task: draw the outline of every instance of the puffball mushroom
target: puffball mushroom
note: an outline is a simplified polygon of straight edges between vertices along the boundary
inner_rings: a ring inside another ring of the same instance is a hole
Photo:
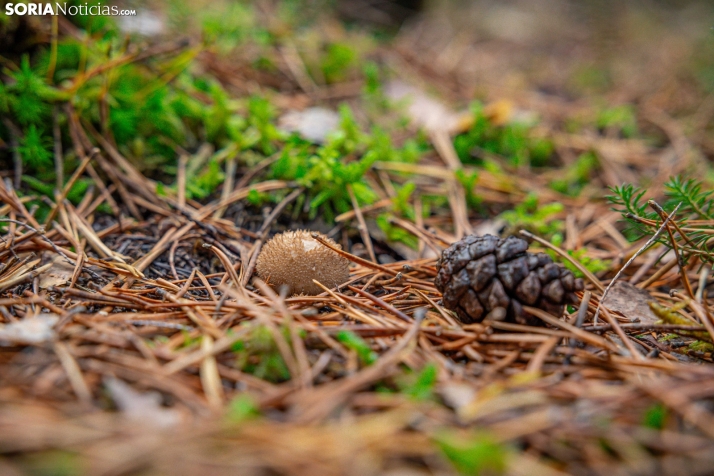
[[[300,294],[314,295],[322,293],[323,289],[313,282],[313,278],[330,289],[349,280],[349,261],[345,258],[329,248],[323,245],[312,237],[313,232],[300,230],[285,232],[275,236],[263,246],[262,250],[257,259],[256,270],[259,277],[267,282],[275,289],[279,289],[283,286],[287,286],[289,295]],[[326,236],[320,234],[321,238],[338,248],[342,247]]]

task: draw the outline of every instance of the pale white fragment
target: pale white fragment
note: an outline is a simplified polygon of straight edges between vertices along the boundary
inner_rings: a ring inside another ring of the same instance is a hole
[[[41,314],[36,316],[27,318],[14,322],[0,326],[0,344],[5,345],[30,344],[38,344],[49,341],[54,340],[56,336],[54,329],[54,325],[58,322],[59,318],[56,314]]]
[[[139,392],[123,381],[112,377],[104,379],[104,383],[118,409],[128,418],[134,421],[160,428],[167,428],[175,426],[181,422],[181,414],[178,410],[162,406],[162,396],[157,392]]]
[[[283,115],[279,120],[279,128],[287,132],[296,132],[303,138],[312,142],[319,143],[324,143],[329,135],[339,129],[340,118],[338,114],[331,110],[320,107],[312,107],[302,111],[292,110]]]

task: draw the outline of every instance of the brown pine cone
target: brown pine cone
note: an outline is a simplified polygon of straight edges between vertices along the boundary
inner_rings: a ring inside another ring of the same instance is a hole
[[[479,322],[487,318],[493,320],[506,320],[523,324],[542,324],[541,320],[526,314],[523,310],[522,305],[537,307],[559,317],[563,314],[565,303],[578,303],[574,291],[583,290],[583,280],[575,278],[572,272],[554,263],[550,257],[543,253],[527,253],[528,243],[524,240],[513,236],[503,239],[490,235],[481,236],[469,235],[444,250],[437,264],[438,273],[435,282],[437,289],[443,293],[443,305],[448,309],[455,311],[461,320],[466,323]]]

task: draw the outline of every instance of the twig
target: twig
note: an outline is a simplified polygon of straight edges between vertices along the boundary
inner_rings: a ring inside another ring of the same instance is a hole
[[[0,218],[0,222],[10,222],[15,224],[26,228],[33,232],[46,242],[60,255],[70,264],[74,266],[76,263],[67,256],[57,245],[46,237],[44,229],[37,229],[23,222],[16,220],[5,218]]]
[[[54,158],[56,181],[56,190],[61,190],[64,182],[64,164],[61,131],[58,116],[58,106],[53,106],[53,128],[54,150]],[[56,34],[56,19],[53,19],[53,52],[56,56],[56,37],[54,37]]]
[[[597,325],[600,310],[602,305],[606,298],[609,291],[613,285],[626,268],[648,247],[657,240],[662,231],[664,230],[671,219],[676,213],[681,205],[681,201],[664,221],[657,231],[627,262],[616,274],[615,276],[608,285],[598,303],[593,321]]]
[[[686,291],[690,298],[694,299],[695,297],[685,269],[683,256],[680,252],[674,235],[669,226],[665,226],[669,236],[671,244],[679,265],[682,283]],[[662,207],[653,200],[649,200],[648,203],[660,216],[664,220],[666,215]],[[675,222],[672,222],[680,234],[686,241],[690,241],[688,237],[679,229]],[[674,213],[682,203],[680,202],[672,213]]]
[[[395,277],[400,273],[377,263],[373,263],[334,246],[325,240],[317,233],[312,233],[312,238],[339,254],[347,258],[347,259],[364,267],[377,270]]]
[[[546,312],[540,309],[527,306],[523,306],[523,309],[530,314],[537,317],[554,326],[569,331],[578,339],[591,344],[617,353],[622,352],[612,344],[601,337],[590,333],[562,321],[558,319]]]
[[[347,190],[351,200],[356,217],[358,221],[358,229],[363,242],[368,251],[371,261],[376,263],[377,260],[371,238],[368,229],[352,187],[351,184],[347,184]]]

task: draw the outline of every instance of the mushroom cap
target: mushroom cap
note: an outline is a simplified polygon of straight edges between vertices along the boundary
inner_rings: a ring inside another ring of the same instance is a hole
[[[273,288],[280,289],[283,285],[288,286],[290,295],[299,294],[317,295],[324,291],[311,280],[316,280],[330,289],[349,280],[349,261],[313,238],[311,232],[303,230],[285,232],[275,236],[263,246],[262,250],[257,259],[256,270],[259,277],[269,283]],[[323,235],[319,235],[336,247],[341,249],[340,245]]]

